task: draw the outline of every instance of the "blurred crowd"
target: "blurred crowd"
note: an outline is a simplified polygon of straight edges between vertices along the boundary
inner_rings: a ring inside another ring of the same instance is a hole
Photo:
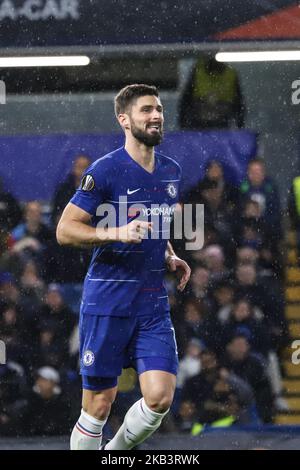
[[[288,331],[284,311],[282,246],[283,235],[280,202],[276,185],[266,174],[264,162],[254,158],[249,164],[246,177],[240,186],[234,187],[225,180],[222,165],[213,159],[208,163],[204,179],[182,197],[182,203],[205,204],[204,247],[199,251],[185,251],[184,241],[173,240],[174,250],[192,266],[192,276],[185,293],[178,293],[174,276],[167,276],[166,281],[177,339],[180,363],[175,399],[171,411],[162,428],[169,432],[188,432],[196,436],[205,426],[272,423],[274,412],[288,409],[282,395],[282,380],[279,356],[281,350],[288,343]],[[81,381],[78,371],[78,315],[81,287],[91,255],[89,251],[58,246],[55,237],[55,227],[63,209],[78,186],[83,172],[90,162],[86,156],[80,155],[76,159],[70,174],[57,189],[51,203],[51,212],[45,212],[40,201],[30,201],[23,206],[10,195],[0,188],[0,339],[6,343],[8,363],[0,366],[0,435],[20,436],[68,434],[77,418],[81,405]],[[122,421],[124,412],[139,394],[136,375],[132,370],[126,370],[120,380],[120,392],[108,424],[108,433],[114,431]]]

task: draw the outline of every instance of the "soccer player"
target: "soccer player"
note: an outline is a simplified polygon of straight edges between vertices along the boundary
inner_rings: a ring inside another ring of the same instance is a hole
[[[154,151],[154,147],[161,142],[163,134],[163,108],[156,87],[142,84],[135,84],[124,87],[115,98],[115,110],[117,119],[125,134],[125,146],[99,159],[86,170],[79,188],[65,209],[57,227],[57,240],[61,245],[87,246],[94,247],[93,257],[85,279],[80,316],[80,368],[83,384],[82,412],[71,434],[71,450],[100,449],[102,432],[117,392],[117,380],[123,367],[134,367],[139,375],[140,386],[143,397],[129,409],[119,430],[110,442],[104,448],[108,450],[128,450],[142,442],[159,427],[173,400],[178,362],[176,344],[167,295],[163,280],[166,268],[179,274],[178,290],[182,291],[190,278],[190,267],[176,256],[169,241],[163,235],[166,229],[162,219],[169,220],[177,201],[181,170],[175,161]],[[107,211],[111,206],[118,217],[125,211],[125,224],[98,225],[105,215],[101,208],[104,203]],[[150,215],[159,216],[159,225],[152,221]]]

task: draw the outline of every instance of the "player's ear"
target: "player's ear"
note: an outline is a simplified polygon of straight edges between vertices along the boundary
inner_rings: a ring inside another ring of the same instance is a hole
[[[119,114],[118,119],[119,123],[123,129],[130,129],[130,123],[129,116],[125,113],[121,113],[123,114]]]

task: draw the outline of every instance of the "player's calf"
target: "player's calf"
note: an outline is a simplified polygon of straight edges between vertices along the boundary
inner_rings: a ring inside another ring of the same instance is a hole
[[[105,446],[105,450],[126,450],[131,449],[141,443],[158,429],[161,424],[163,417],[167,414],[169,409],[162,413],[158,413],[149,408],[145,402],[144,397],[138,401],[130,408],[125,417],[122,425],[112,440]]]
[[[107,396],[103,393],[93,393],[89,391],[84,391],[83,402],[83,410],[90,415],[100,420],[105,420],[109,416],[112,404],[114,400],[112,396]]]
[[[74,427],[71,437],[70,446],[71,450],[99,450],[102,440],[102,431],[110,412],[111,407],[116,395],[116,387],[110,389],[101,391],[83,390],[83,398],[82,402],[83,406],[80,417]]]
[[[82,410],[79,418],[74,427],[71,435],[70,444],[70,450],[99,450],[101,445],[102,437],[102,430],[106,422],[106,419],[102,420],[99,420]]]

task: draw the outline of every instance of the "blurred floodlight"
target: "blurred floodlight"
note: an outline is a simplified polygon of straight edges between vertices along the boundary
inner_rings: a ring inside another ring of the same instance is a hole
[[[300,50],[288,50],[286,51],[258,51],[236,52],[221,52],[217,53],[215,57],[217,61],[222,62],[251,62],[274,61],[293,61],[300,60]]]
[[[28,57],[0,57],[0,68],[9,67],[40,67],[79,66],[84,66],[89,65],[90,61],[89,57],[85,56],[30,56],[32,57],[26,56]]]

